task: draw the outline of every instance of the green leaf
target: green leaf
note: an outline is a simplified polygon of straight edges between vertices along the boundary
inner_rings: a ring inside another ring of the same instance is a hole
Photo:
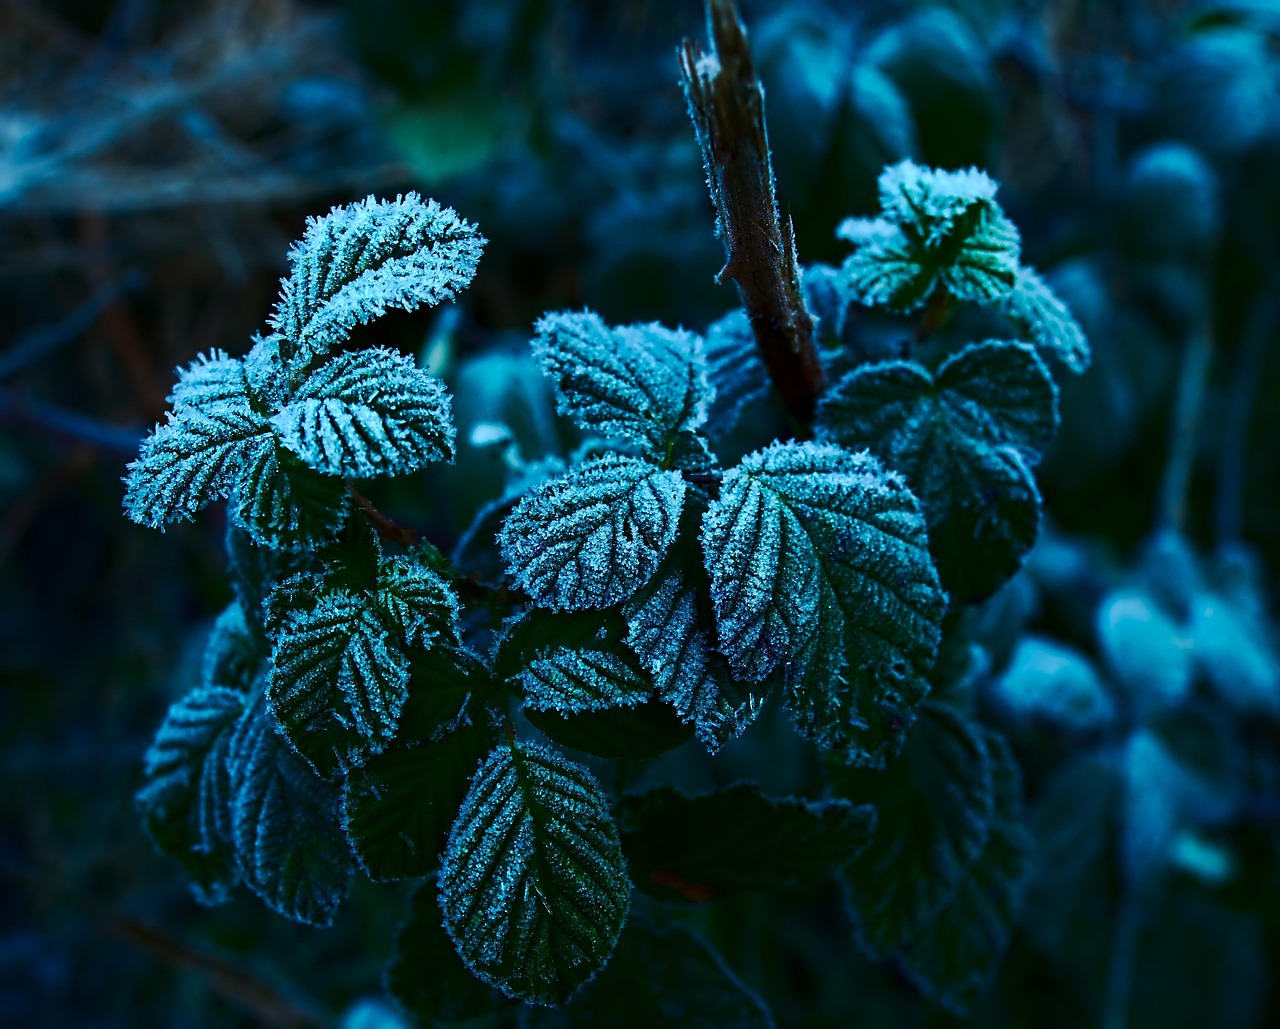
[[[584,429],[645,446],[652,455],[661,458],[677,434],[698,429],[706,419],[711,392],[700,337],[686,331],[667,329],[656,323],[609,328],[595,312],[552,312],[538,321],[532,347],[534,355],[555,387],[559,412],[574,419]]]
[[[330,777],[362,764],[370,753],[377,753],[393,735],[408,692],[408,660],[384,627],[366,593],[326,588],[320,580],[309,579],[314,592],[309,606],[288,608],[271,627],[273,638],[272,666],[267,679],[266,691],[270,709],[290,743],[321,776]]]
[[[992,770],[993,810],[987,841],[945,907],[928,921],[924,932],[910,942],[901,958],[905,970],[930,998],[960,1017],[990,987],[1009,944],[1015,920],[1021,909],[1024,889],[1031,869],[1033,842],[1023,822],[1020,776],[1004,739],[987,730],[983,735]]]
[[[991,341],[970,345],[946,361],[934,376],[915,362],[888,362],[860,367],[842,379],[820,405],[819,436],[853,449],[868,448],[887,465],[903,474],[925,508],[931,546],[944,586],[966,602],[985,599],[1017,571],[1039,531],[1040,498],[1028,467],[1051,440],[1058,422],[1056,389],[1050,375],[1031,347],[1013,342]]]
[[[520,499],[504,523],[498,539],[509,571],[518,586],[539,604],[557,611],[611,606],[625,600],[649,579],[673,542],[687,486],[678,472],[661,470],[643,461],[611,454],[588,461],[555,479],[536,485]]]
[[[1003,308],[1007,315],[1025,331],[1042,357],[1060,362],[1073,372],[1082,373],[1090,366],[1091,352],[1083,331],[1069,309],[1034,269],[1019,267],[1013,290],[1003,300]]]
[[[208,503],[226,497],[236,485],[241,469],[257,460],[274,446],[267,420],[251,407],[247,395],[243,395],[199,409],[185,405],[174,411],[143,440],[139,458],[128,465],[124,503],[126,514],[136,523],[161,528],[166,522],[188,520]]]
[[[651,675],[658,695],[671,704],[682,720],[693,727],[698,738],[712,753],[742,733],[760,712],[768,686],[734,681],[724,657],[716,652],[707,628],[714,623],[708,580],[689,532],[684,534],[690,544],[677,543],[655,576],[625,603],[622,612],[627,624],[626,642]]]
[[[885,304],[904,311],[915,309],[941,289],[955,297],[985,303],[1006,298],[1014,288],[1019,273],[1020,239],[1016,228],[995,202],[996,183],[976,169],[952,172],[921,167],[908,160],[885,169],[879,182],[884,221],[851,221],[842,226],[841,234],[859,247],[845,262],[844,271],[852,288],[866,304]]]
[[[860,941],[872,956],[885,957],[918,939],[951,898],[987,843],[994,810],[994,766],[980,731],[959,714],[943,705],[926,704],[900,755],[884,771],[837,769],[831,783],[839,795],[874,805],[879,820],[870,846],[845,867],[849,903],[857,923]]]
[[[339,788],[319,779],[279,736],[263,704],[247,709],[230,738],[226,757],[234,801],[231,834],[239,867],[246,884],[274,911],[296,921],[317,926],[331,925],[336,910],[350,888],[352,858],[338,821]]]
[[[927,552],[923,518],[906,485],[871,457],[828,445],[785,443],[749,455],[723,478],[719,499],[710,506],[703,521],[702,544],[714,602],[719,646],[736,676],[759,681],[777,668],[785,669],[788,702],[799,727],[825,747],[843,750],[849,760],[877,763],[896,750],[916,705],[927,691],[926,674],[934,659],[945,601]]]
[[[476,774],[449,838],[438,880],[445,927],[464,961],[478,977],[513,998],[550,1007],[562,1003],[608,961],[626,917],[631,889],[607,800],[587,771],[548,747],[513,740],[494,749]]]
[[[422,561],[407,555],[380,559],[378,570],[377,589],[374,599],[383,622],[404,646],[427,648],[440,638],[457,641],[458,601],[451,587],[441,575]]]
[[[480,1018],[512,1006],[511,1001],[476,978],[462,962],[443,926],[434,883],[428,882],[418,887],[413,894],[408,918],[400,930],[384,975],[385,992],[419,1025],[428,1026]]]
[[[408,474],[436,461],[452,459],[454,434],[449,399],[440,380],[415,366],[413,359],[393,350],[376,348],[340,354],[312,373],[302,384],[295,397],[272,418],[272,425],[284,445],[313,469],[332,476],[365,477]]]
[[[531,1013],[531,1029],[586,1029],[605,1026],[640,1026],[656,1029],[774,1029],[774,1018],[763,1002],[703,939],[679,923],[659,926],[633,916],[620,937],[616,952],[605,971],[561,1010]]]
[[[231,803],[225,754],[230,734],[245,708],[245,695],[239,690],[207,685],[193,691],[171,706],[145,758],[145,783],[135,799],[144,827],[157,848],[181,864],[189,876],[194,894],[201,903],[211,905],[223,902],[241,879],[230,840]]]
[[[278,550],[302,550],[334,538],[345,523],[348,510],[348,496],[342,479],[321,474],[309,468],[283,447],[271,445],[259,449],[245,465],[232,502],[234,517],[260,546]]]
[[[620,656],[602,650],[581,650],[559,647],[532,661],[522,670],[521,677],[526,711],[558,711],[569,714],[620,708],[633,708],[645,702],[652,692],[652,684]]]
[[[623,848],[633,880],[641,888],[665,899],[703,900],[740,891],[784,889],[819,883],[835,874],[868,845],[876,821],[873,808],[838,799],[818,801],[764,796],[756,785],[740,784],[691,798],[669,787],[621,799],[617,811]]]
[[[1021,639],[1004,672],[991,684],[990,693],[995,704],[1020,723],[1043,724],[1083,732],[1100,728],[1112,723],[1116,717],[1116,705],[1093,665],[1083,653],[1046,638],[1029,635]]]
[[[312,357],[322,355],[346,339],[353,328],[378,318],[389,308],[409,310],[451,299],[472,280],[485,241],[475,228],[449,209],[411,192],[393,201],[379,201],[371,196],[361,202],[333,209],[324,217],[309,219],[303,238],[290,250],[291,275],[282,282],[282,293],[270,320],[291,363],[305,365]]]

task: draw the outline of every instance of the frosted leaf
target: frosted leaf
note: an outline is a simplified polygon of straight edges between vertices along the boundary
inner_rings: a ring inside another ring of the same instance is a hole
[[[525,667],[520,676],[526,709],[557,712],[569,714],[623,707],[632,708],[649,700],[653,685],[616,655],[603,650],[585,650],[557,647],[545,656],[534,659]]]
[[[1104,597],[1097,614],[1097,633],[1102,652],[1115,679],[1139,710],[1148,712],[1176,706],[1187,698],[1192,686],[1193,664],[1193,642],[1147,593],[1122,589]]]
[[[1042,723],[1077,731],[1086,731],[1109,725],[1116,717],[1116,705],[1091,662],[1083,653],[1048,639],[1030,635],[1020,639],[1006,669],[991,686],[991,695],[995,704],[1018,722],[1033,725]]]
[[[311,374],[303,383],[296,396],[273,417],[272,424],[285,446],[318,472],[336,476],[365,477],[411,473],[436,460],[452,460],[454,435],[449,400],[440,380],[415,366],[412,358],[388,349],[377,348],[340,354]]]
[[[126,514],[136,523],[159,528],[169,521],[188,520],[209,502],[226,497],[233,490],[240,470],[273,447],[273,440],[266,420],[251,407],[247,397],[243,395],[198,409],[187,406],[169,414],[165,423],[156,427],[142,442],[139,458],[128,465],[124,503]]]
[[[712,324],[706,333],[706,348],[709,378],[714,388],[710,417],[707,430],[716,439],[724,438],[736,427],[746,412],[755,410],[767,403],[773,395],[769,374],[759,354],[748,318],[742,309],[736,309]]]
[[[550,313],[539,320],[532,346],[534,356],[554,385],[560,413],[573,418],[582,428],[642,445],[660,458],[677,432],[697,430],[706,420],[710,391],[700,337],[686,331],[668,329],[656,323],[609,328],[596,313],[585,311]]]
[[[608,961],[626,917],[631,889],[608,801],[588,772],[548,747],[514,740],[496,747],[476,773],[449,837],[438,880],[445,926],[464,962],[481,980],[526,1003],[552,1007],[564,1002]]]
[[[609,606],[623,601],[648,580],[674,540],[687,485],[677,471],[663,471],[639,459],[609,455],[589,460],[562,476],[536,485],[520,499],[504,523],[498,539],[508,571],[517,585],[541,605],[560,611]]]
[[[208,639],[202,659],[201,682],[205,687],[223,687],[247,692],[257,679],[259,670],[267,655],[262,639],[249,626],[240,602],[234,599],[218,617]]]
[[[765,796],[754,784],[738,784],[710,793],[689,797],[668,786],[620,800],[617,810],[623,846],[631,874],[638,887],[660,898],[698,901],[742,891],[787,889],[818,884],[837,873],[869,843],[876,821],[874,808],[841,799],[815,801]]]
[[[1019,269],[1021,242],[1016,228],[995,202],[996,184],[976,168],[954,173],[921,167],[908,160],[885,169],[879,183],[883,219],[848,221],[841,230],[858,248],[843,266],[853,289],[866,304],[884,304],[906,311],[918,308],[941,287],[957,298],[986,303],[1006,297],[1014,287]]]
[[[344,525],[348,511],[348,496],[343,479],[314,471],[288,451],[272,442],[256,451],[245,464],[232,499],[232,515],[259,545],[273,549],[301,550],[332,539]]]
[[[136,805],[145,829],[157,848],[181,864],[189,876],[194,894],[201,903],[212,905],[226,901],[229,892],[240,880],[231,846],[229,784],[224,757],[229,736],[245,707],[245,695],[239,691],[215,686],[198,688],[171,706],[145,758],[144,785],[137,795]]]
[[[924,932],[911,941],[900,958],[905,971],[935,1003],[960,1016],[990,988],[1010,941],[1032,865],[1033,842],[1024,823],[1019,771],[1003,739],[989,730],[983,730],[984,745],[991,760],[993,800],[992,819],[985,844],[945,907],[928,921]]]
[[[818,437],[852,448],[867,447],[889,467],[903,474],[922,502],[928,522],[930,543],[944,585],[964,600],[983,600],[1016,572],[1039,531],[1040,499],[1028,466],[1052,438],[1058,420],[1056,388],[1046,368],[1028,344],[989,341],[970,345],[947,360],[934,376],[916,362],[887,362],[859,367],[842,379],[820,404]]]
[[[408,661],[388,633],[367,595],[341,590],[325,589],[317,582],[311,606],[289,609],[271,626],[274,645],[266,689],[270,709],[288,740],[321,776],[330,777],[362,762],[369,753],[379,752],[393,735],[408,692]]]
[[[874,957],[885,957],[920,937],[953,895],[987,843],[994,814],[995,770],[981,730],[949,707],[927,703],[901,752],[884,771],[837,769],[832,784],[838,794],[875,807],[879,818],[870,846],[855,857],[844,871],[848,900],[856,919],[860,943]]]
[[[338,788],[317,778],[305,762],[294,753],[277,734],[264,707],[259,703],[245,712],[229,740],[227,759],[234,802],[231,829],[238,864],[245,883],[274,911],[296,921],[319,926],[331,925],[336,909],[348,893],[354,863],[337,818]]]
[[[282,282],[282,293],[269,321],[300,365],[344,342],[355,326],[368,323],[392,308],[407,310],[453,298],[473,278],[485,241],[475,228],[449,209],[411,192],[392,201],[380,201],[371,196],[361,202],[332,209],[327,216],[309,219],[303,238],[290,251],[291,275]]]
[[[1013,290],[1001,302],[1007,315],[1025,331],[1043,357],[1061,362],[1072,372],[1080,373],[1086,370],[1091,362],[1090,347],[1081,327],[1066,305],[1032,268],[1020,267]]]
[[[264,624],[266,599],[278,583],[313,567],[317,559],[309,552],[280,550],[258,544],[236,518],[228,520],[226,543],[229,575],[248,630],[261,645],[266,645],[267,638]]]
[[[458,602],[453,590],[440,574],[421,562],[407,555],[380,559],[375,600],[383,622],[405,647],[428,647],[441,637],[456,641],[457,631]]]
[[[760,712],[767,687],[734,681],[724,657],[716,652],[708,629],[713,623],[711,602],[705,576],[694,555],[692,560],[672,560],[626,602],[622,611],[627,623],[626,641],[652,676],[657,693],[671,704],[683,720],[693,726],[698,738],[712,753],[742,733]]]
[[[879,762],[899,745],[915,706],[927,690],[925,676],[934,658],[945,601],[927,551],[923,517],[906,485],[866,453],[856,454],[831,445],[785,443],[752,454],[724,477],[720,496],[703,519],[702,544],[714,602],[719,646],[737,677],[763,677],[777,667],[785,670],[788,702],[800,728],[824,746],[843,750],[849,760]]]

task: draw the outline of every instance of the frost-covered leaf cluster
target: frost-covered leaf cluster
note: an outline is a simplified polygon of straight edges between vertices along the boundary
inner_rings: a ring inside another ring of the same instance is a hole
[[[346,352],[319,363],[356,325],[368,322],[390,307],[409,309],[451,297],[471,280],[485,240],[449,210],[411,193],[390,203],[370,199],[310,221],[303,241],[290,253],[291,268],[268,335],[259,339],[243,362],[216,350],[183,370],[170,398],[174,408],[143,442],[139,458],[129,466],[124,508],[134,521],[155,527],[189,518],[211,501],[231,497],[231,514],[262,546],[299,547],[334,536],[347,514],[347,495],[342,479],[410,473],[433,461],[452,459],[454,434],[449,401],[441,383],[402,354],[383,348]]]

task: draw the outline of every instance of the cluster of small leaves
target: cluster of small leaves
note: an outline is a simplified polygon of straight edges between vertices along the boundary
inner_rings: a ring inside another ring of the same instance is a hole
[[[634,455],[596,456],[528,490],[505,519],[499,540],[510,575],[540,608],[564,613],[619,609],[626,624],[625,640],[657,698],[670,704],[713,751],[746,728],[771,685],[781,685],[798,726],[823,745],[841,750],[849,761],[878,763],[895,750],[926,687],[945,601],[927,551],[923,520],[905,484],[868,455],[812,443],[779,443],[753,454],[723,473],[699,433],[712,400],[701,337],[650,325],[610,329],[593,312],[550,314],[539,323],[533,351],[554,384],[560,410],[589,431],[604,432],[636,448]],[[553,655],[529,653],[525,662],[545,672],[554,667],[561,689],[578,690],[593,705],[631,705],[644,695],[645,683],[603,685],[617,675],[562,648]],[[544,676],[535,675],[534,696],[548,688]]]
[[[471,281],[485,241],[473,227],[448,209],[410,193],[390,203],[370,199],[309,221],[304,239],[289,253],[291,269],[271,321],[272,331],[258,340],[243,362],[217,350],[181,371],[171,397],[172,410],[144,441],[139,458],[128,467],[125,509],[133,521],[155,527],[190,518],[211,501],[231,497],[231,515],[262,546],[301,549],[333,537],[342,526],[349,508],[343,479],[408,473],[453,455],[453,432],[449,401],[441,383],[400,353],[384,348],[345,352],[318,363],[345,340],[353,326],[369,322],[390,307],[409,309],[449,298]]]

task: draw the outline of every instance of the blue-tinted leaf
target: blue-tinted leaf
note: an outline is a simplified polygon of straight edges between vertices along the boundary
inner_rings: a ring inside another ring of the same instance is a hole
[[[427,882],[418,887],[413,895],[408,919],[400,930],[392,955],[385,970],[384,981],[387,993],[419,1026],[432,1026],[479,1018],[512,1006],[512,1001],[479,980],[463,965],[442,923],[435,884]]]
[[[696,553],[684,554],[685,546],[677,544],[663,568],[625,603],[623,613],[627,623],[626,641],[652,676],[655,689],[695,731],[699,739],[712,753],[743,732],[759,713],[768,687],[734,681],[722,655],[716,652],[710,635],[713,616],[707,576]]]
[[[574,419],[582,428],[643,445],[654,455],[662,457],[671,440],[678,432],[696,430],[705,421],[710,393],[701,339],[692,333],[652,324],[610,328],[591,311],[553,313],[539,320],[532,346],[535,356],[555,387],[559,412]]]
[[[267,639],[264,625],[266,599],[278,583],[311,568],[316,559],[308,552],[279,550],[257,544],[249,532],[235,519],[230,519],[227,527],[226,546],[228,557],[228,571],[248,629],[259,642],[265,645]]]
[[[746,412],[761,413],[772,400],[773,413],[769,417],[781,418],[778,412],[781,406],[776,399],[766,367],[758,352],[753,331],[745,312],[739,307],[708,327],[705,341],[709,380],[714,388],[706,431],[718,440],[724,438],[736,428]]]
[[[245,370],[240,362],[221,350],[213,350],[207,355],[202,354],[188,366],[178,371],[178,379],[168,398],[176,413],[186,409],[202,412],[214,411],[227,406],[242,403],[248,392]]]
[[[617,949],[607,968],[562,1009],[535,1013],[527,1020],[532,1029],[593,1029],[605,1026],[643,1026],[647,1029],[774,1029],[775,1019],[762,1001],[703,939],[678,923],[661,926],[633,916],[619,939]]]
[[[145,759],[145,782],[135,801],[148,835],[159,849],[180,863],[186,871],[198,901],[211,905],[223,902],[240,877],[230,839],[231,804],[225,754],[230,735],[245,708],[245,695],[238,690],[214,686],[198,688],[171,706]]]
[[[588,772],[547,747],[513,740],[496,747],[477,772],[450,835],[438,879],[445,926],[464,961],[479,978],[515,998],[547,1007],[560,1004],[600,969],[609,958],[626,917],[631,889],[607,800]]]
[[[959,1016],[990,987],[1010,940],[1015,920],[1020,912],[1034,846],[1023,820],[1020,775],[1004,740],[988,730],[984,735],[986,749],[991,760],[994,805],[989,833],[982,849],[945,907],[927,922],[924,933],[912,940],[901,957],[904,968],[930,998]]]
[[[335,208],[325,217],[309,219],[303,239],[290,250],[291,275],[282,282],[282,294],[270,322],[302,364],[341,343],[356,325],[366,324],[391,308],[409,310],[451,298],[472,280],[485,241],[474,226],[459,218],[454,211],[411,192],[393,201],[379,201],[371,197],[360,203]]]
[[[324,364],[304,381],[295,396],[271,420],[284,445],[316,471],[333,476],[365,477],[406,474],[437,460],[452,460],[454,434],[449,399],[440,380],[414,365],[413,359],[390,349],[377,348],[344,353]]]
[[[837,799],[818,801],[767,797],[753,784],[741,784],[691,798],[667,786],[642,795],[624,797],[617,808],[623,848],[631,875],[637,886],[660,897],[699,901],[736,891],[784,889],[818,883],[835,874],[868,845],[876,821],[873,808]]]
[[[1193,660],[1190,639],[1184,636],[1172,619],[1164,613],[1152,598],[1143,592],[1126,590],[1115,592],[1104,598],[1096,616],[1100,647],[1117,683],[1141,711],[1155,711],[1178,704],[1187,696],[1192,684]]]
[[[844,875],[861,942],[873,956],[883,957],[918,939],[952,896],[986,845],[993,816],[993,764],[979,728],[948,707],[926,704],[900,755],[884,771],[837,769],[832,783],[839,795],[875,806],[878,824],[870,846],[846,867]]]
[[[1081,652],[1048,639],[1032,635],[1021,639],[1005,670],[990,688],[993,702],[1021,724],[1046,722],[1054,726],[1080,731],[1086,731],[1110,724],[1116,716],[1115,703],[1089,659]]]
[[[1280,667],[1260,613],[1219,593],[1205,591],[1198,594],[1192,604],[1187,631],[1195,661],[1214,690],[1238,711],[1280,715]]]
[[[520,675],[526,710],[557,711],[568,714],[623,707],[630,708],[645,702],[651,694],[652,684],[619,656],[606,651],[559,648],[530,662]]]
[[[452,589],[440,574],[427,565],[409,556],[381,558],[378,570],[377,589],[374,599],[383,622],[405,647],[428,647],[440,637],[456,641],[457,629],[458,601]]]
[[[902,473],[921,500],[928,521],[931,547],[945,586],[965,600],[984,599],[1015,573],[1039,532],[1040,499],[1027,464],[1035,461],[1054,433],[1058,420],[1056,388],[1046,368],[1029,345],[1000,341],[973,344],[953,356],[933,375],[915,362],[890,362],[860,367],[842,379],[822,403],[819,414],[819,436],[852,448],[869,447],[886,465]]]
[[[775,668],[785,668],[789,705],[800,728],[827,747],[843,750],[849,759],[877,763],[896,749],[927,686],[924,678],[934,658],[945,600],[927,551],[924,524],[915,500],[900,478],[886,471],[871,457],[827,444],[778,444],[750,455],[724,477],[721,493],[704,518],[702,540],[715,608],[719,646],[737,676],[761,679]]]
[[[1189,824],[1197,804],[1206,787],[1193,771],[1183,765],[1155,732],[1141,728],[1130,737],[1121,757],[1121,773],[1124,777],[1125,788],[1120,850],[1123,870],[1134,888],[1149,890],[1169,865],[1178,836]]]
[[[271,711],[288,740],[319,774],[328,777],[362,763],[369,753],[377,753],[393,735],[408,692],[408,660],[383,625],[367,595],[324,588],[316,582],[312,605],[290,609],[271,627],[274,645],[266,692]]]
[[[505,561],[517,585],[541,605],[558,611],[611,606],[626,599],[650,578],[674,540],[686,488],[680,473],[662,470],[636,459],[608,455],[590,460],[558,478],[535,486],[519,501],[503,525],[499,538]]]
[[[161,528],[168,521],[187,520],[208,503],[226,497],[235,485],[240,471],[274,446],[266,420],[250,406],[247,396],[243,395],[198,409],[186,406],[168,415],[165,423],[157,426],[143,442],[139,458],[128,466],[124,504],[127,515],[136,523]]]
[[[277,733],[263,704],[247,709],[229,740],[227,759],[234,802],[231,832],[239,868],[246,884],[273,910],[296,921],[319,926],[331,924],[335,911],[349,890],[353,865],[351,855],[338,821],[339,788],[319,779]]]
[[[205,687],[224,687],[247,692],[257,678],[261,666],[267,655],[267,650],[261,637],[254,633],[246,621],[240,602],[236,599],[218,617],[207,641],[202,660],[201,681]]]
[[[1003,299],[1003,309],[1027,334],[1042,357],[1062,363],[1072,372],[1081,373],[1087,369],[1091,361],[1091,352],[1083,331],[1069,309],[1034,269],[1022,267],[1018,271],[1013,290]]]
[[[332,539],[344,524],[348,509],[348,497],[342,478],[319,474],[282,447],[272,444],[259,448],[244,467],[231,504],[235,518],[261,547],[280,550],[300,550]]]

